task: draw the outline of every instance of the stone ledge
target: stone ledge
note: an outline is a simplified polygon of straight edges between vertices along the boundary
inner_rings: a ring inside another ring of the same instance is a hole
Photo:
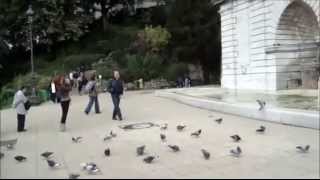
[[[320,129],[319,120],[319,112],[315,111],[300,110],[296,109],[276,108],[268,108],[262,111],[258,111],[258,106],[253,104],[239,103],[234,104],[230,103],[216,101],[194,97],[186,95],[176,94],[167,90],[159,90],[155,92],[155,96],[161,97],[168,98],[184,104],[190,105],[198,108],[216,111],[224,113],[236,115],[249,118],[277,123],[302,127],[316,129]]]

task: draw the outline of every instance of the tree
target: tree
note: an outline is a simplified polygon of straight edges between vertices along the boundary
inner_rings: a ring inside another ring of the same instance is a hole
[[[216,75],[220,75],[221,52],[220,37],[220,20],[217,7],[212,4],[210,0],[203,0],[199,1],[189,0],[176,0],[170,4],[171,9],[168,18],[168,28],[172,35],[172,40],[170,44],[171,54],[181,61],[196,63],[200,63],[204,72],[204,80],[207,84],[210,80],[210,73],[215,71]]]
[[[101,11],[101,12],[102,18],[101,16],[102,27],[104,31],[107,31],[111,21],[114,20],[120,19],[131,14],[134,10],[134,6],[135,0],[83,0],[89,2],[90,6],[88,7],[94,7],[96,11]]]
[[[51,51],[60,48],[62,43],[74,41],[78,41],[80,37],[89,32],[89,26],[94,20],[92,12],[86,13],[79,0],[8,0],[1,0],[0,7],[0,36],[6,44],[12,45],[11,50],[5,54],[1,53],[1,61],[0,63],[3,67],[0,73],[1,77],[1,82],[5,82],[9,80],[18,73],[26,73],[29,69],[30,51],[30,39],[28,19],[26,12],[30,4],[34,12],[32,24],[32,33],[35,55],[39,52]],[[54,55],[57,53],[51,53]]]
[[[160,26],[154,27],[150,26],[146,26],[144,30],[138,32],[136,41],[133,44],[133,48],[134,48],[139,52],[143,54],[148,54],[153,53],[158,54],[167,47],[171,38],[171,34],[170,33],[167,29]]]
[[[93,15],[85,14],[84,10],[79,2],[75,0],[70,0],[66,1],[62,0],[34,0],[31,5],[34,11],[32,26],[35,45],[44,45],[49,48],[56,43],[64,41],[78,41],[80,37],[89,31],[88,25],[93,22]],[[3,37],[9,42],[13,43],[15,47],[21,46],[29,50],[29,35],[28,18],[26,14],[26,11],[29,5],[27,1],[21,0],[9,1],[11,0],[4,0],[0,6],[1,15],[0,16],[0,32],[8,32],[8,36]]]

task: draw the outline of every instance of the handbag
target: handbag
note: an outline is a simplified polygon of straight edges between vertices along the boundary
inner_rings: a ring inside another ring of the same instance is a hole
[[[25,109],[28,111],[31,107],[31,103],[28,99],[24,104]]]

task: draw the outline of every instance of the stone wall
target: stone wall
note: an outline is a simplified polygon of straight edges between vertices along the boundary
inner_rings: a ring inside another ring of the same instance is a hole
[[[143,83],[143,89],[161,89],[165,88],[174,87],[175,85],[175,83],[173,82],[168,82],[167,80],[163,79],[154,79]],[[139,88],[138,83],[136,82],[126,83],[125,88],[128,90],[138,90]]]
[[[221,80],[223,88],[240,89],[276,90],[289,88],[288,82],[300,79],[301,83],[300,87],[309,88],[315,88],[316,82],[312,80],[318,75],[316,70],[319,66],[319,59],[317,59],[317,48],[315,42],[319,41],[320,35],[319,27],[320,13],[320,5],[319,0],[226,0],[220,6],[222,38],[222,78]],[[313,46],[311,49],[306,46]]]

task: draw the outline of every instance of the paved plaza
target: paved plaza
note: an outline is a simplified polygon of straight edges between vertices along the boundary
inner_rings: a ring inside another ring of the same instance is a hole
[[[67,178],[69,173],[79,173],[81,178],[319,178],[319,130],[301,128],[266,122],[199,109],[162,98],[156,97],[152,91],[138,91],[136,92],[127,92],[122,100],[121,105],[125,120],[121,122],[111,120],[112,110],[112,104],[110,96],[102,93],[99,97],[102,113],[97,115],[93,113],[87,115],[83,112],[88,100],[87,96],[73,95],[65,133],[59,132],[59,122],[61,110],[60,105],[54,104],[50,102],[37,107],[32,107],[27,117],[27,132],[20,134],[16,133],[16,114],[14,109],[1,110],[1,140],[18,138],[18,143],[13,151],[1,146],[1,151],[5,156],[0,160],[1,166],[1,179],[10,178]],[[157,124],[169,123],[168,130],[162,130],[158,127],[144,129],[124,131],[118,126],[142,122],[151,122]],[[81,170],[80,162],[95,162],[101,169],[101,174],[95,175],[89,175]],[[139,158],[136,154],[136,147],[146,144],[146,155],[156,155],[160,157],[151,164],[146,164],[142,160],[145,156]],[[50,169],[45,160],[39,155],[46,151],[54,152],[53,160],[63,163],[60,169]],[[238,146],[242,147],[243,153],[239,158],[231,157],[229,151]],[[299,153],[296,149],[297,145],[311,145],[310,153]],[[105,142],[102,138],[111,131],[117,133],[117,137]],[[166,146],[171,144],[180,146],[182,152],[174,153]],[[211,160],[205,160],[201,154],[202,147],[211,153]],[[26,162],[18,163],[13,157],[17,155],[22,155],[28,158]],[[254,131],[262,125],[267,127],[266,134],[258,134]],[[202,128],[202,133],[199,138],[190,137],[190,133]],[[238,143],[233,142],[229,136],[239,134],[243,140]],[[186,130],[182,132],[177,132],[176,127],[179,123],[187,125]],[[84,140],[80,143],[72,143],[71,139],[76,136],[82,136]],[[167,143],[162,143],[159,136],[161,132],[167,136]],[[105,157],[103,151],[107,148],[111,148],[111,157]],[[223,118],[223,122],[219,125],[213,120],[217,118]]]

